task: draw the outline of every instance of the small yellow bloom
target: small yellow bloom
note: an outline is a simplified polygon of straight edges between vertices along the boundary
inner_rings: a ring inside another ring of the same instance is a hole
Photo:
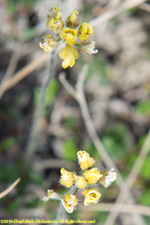
[[[53,18],[49,19],[48,19],[46,23],[46,26],[50,29],[52,29],[55,33],[59,33],[62,29],[64,25],[64,24],[61,19]]]
[[[115,173],[113,167],[110,171],[106,170],[105,169],[102,173],[103,177],[100,178],[99,182],[106,188],[108,188],[112,183],[112,182],[116,180],[117,176],[116,171]]]
[[[79,55],[76,49],[69,45],[63,49],[62,48],[59,54],[60,58],[64,60],[62,63],[62,67],[65,69],[70,66],[71,67],[73,67],[75,63],[75,61],[79,56]]]
[[[54,5],[51,9],[49,14],[48,15],[48,19],[55,18],[56,19],[60,19],[60,18],[62,14],[61,10],[59,9],[58,5]]]
[[[86,43],[83,43],[81,47],[79,48],[79,52],[82,53],[94,54],[98,53],[98,50],[93,48],[95,48],[95,42],[94,41],[90,41]]]
[[[81,176],[77,176],[75,183],[75,186],[78,188],[82,188],[83,189],[87,187],[87,182],[85,178]]]
[[[60,35],[63,40],[68,44],[70,45],[74,45],[77,37],[77,31],[75,29],[65,28],[61,31]]]
[[[43,41],[39,43],[39,45],[44,51],[45,52],[51,52],[57,45],[57,41],[51,37],[52,36],[47,34],[44,36],[44,40]]]
[[[84,170],[92,166],[93,166],[94,162],[95,162],[93,158],[91,157],[90,156],[86,151],[78,151],[78,153],[77,154],[79,163],[82,170]]]
[[[76,196],[72,194],[66,194],[64,198],[64,199],[61,200],[63,205],[65,209],[68,213],[72,213],[74,209],[78,203],[78,200]]]
[[[70,172],[66,170],[63,168],[62,168],[60,172],[62,176],[61,175],[60,183],[66,187],[69,188],[72,186],[75,180],[76,176],[73,172]]]
[[[78,16],[77,15],[79,14],[77,10],[74,10],[72,14],[68,17],[66,21],[66,25],[67,27],[76,28],[79,24]]]
[[[86,170],[84,173],[85,178],[87,179],[90,184],[94,184],[102,177],[103,177],[102,173],[101,175],[97,168],[93,168],[89,170]]]
[[[84,205],[88,206],[87,205],[94,203],[97,203],[98,202],[100,197],[101,197],[101,193],[99,192],[98,191],[96,188],[90,188],[92,189],[88,189],[83,192],[84,198],[85,196]]]
[[[91,26],[87,23],[83,22],[81,26],[79,27],[78,34],[78,38],[82,41],[87,41],[88,40],[91,35],[92,37],[93,31],[93,30]]]
[[[60,200],[60,198],[56,192],[55,192],[51,189],[49,190],[47,190],[47,197],[46,195],[43,199],[44,201],[48,201],[50,199],[56,199]]]

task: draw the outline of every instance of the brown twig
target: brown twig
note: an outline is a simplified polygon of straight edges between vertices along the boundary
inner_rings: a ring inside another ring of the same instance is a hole
[[[118,170],[113,162],[107,153],[103,146],[99,137],[98,136],[96,131],[92,120],[90,115],[86,100],[84,93],[83,87],[85,79],[87,74],[88,66],[86,65],[84,65],[81,74],[80,73],[79,78],[75,89],[71,86],[65,78],[64,74],[61,74],[61,78],[59,78],[61,82],[67,91],[76,99],[79,104],[82,116],[89,135],[99,154],[102,158],[104,162],[108,168],[114,168],[116,171],[118,176],[116,181],[120,189],[123,193],[126,193],[127,197],[129,194],[131,202],[134,202],[133,198],[131,195],[129,187],[127,185],[122,178]]]
[[[15,182],[4,191],[0,193],[0,199],[4,197],[9,194],[20,181],[22,179],[18,178]]]
[[[123,181],[120,175],[119,176],[119,172],[115,165],[109,156],[104,148],[104,147],[101,142],[100,139],[97,134],[93,123],[90,115],[85,97],[83,87],[86,76],[87,75],[88,67],[89,66],[85,65],[82,70],[79,76],[78,83],[77,81],[76,89],[74,89],[66,79],[64,74],[61,73],[59,77],[59,79],[62,84],[68,92],[69,93],[76,99],[79,104],[82,116],[86,127],[89,135],[91,138],[99,154],[100,155],[107,166],[109,168],[113,168],[117,171],[118,175],[117,182],[121,189],[123,188],[121,184]]]
[[[109,10],[105,13],[97,18],[89,22],[90,25],[94,27],[101,24],[102,23],[103,23],[119,15],[126,10],[127,10],[131,8],[135,7],[141,4],[147,0],[125,0],[127,1],[123,1],[120,5]]]
[[[150,216],[150,207],[140,205],[130,204],[117,204],[117,208],[112,207],[115,205],[112,203],[100,203],[95,205],[89,206],[88,207],[83,205],[83,204],[79,206],[78,205],[78,209],[82,212],[83,211],[92,211],[107,212],[111,211],[119,213],[125,213],[134,214],[138,214],[148,216]]]
[[[146,3],[141,3],[143,4],[139,5],[139,8],[146,11],[150,13],[150,5]]]
[[[39,57],[35,60],[26,66],[18,72],[11,78],[8,79],[4,82],[3,83],[1,87],[0,88],[0,99],[6,91],[10,88],[17,84],[17,83],[23,79],[37,68],[42,64],[48,59],[49,54],[47,55],[48,54],[44,54],[40,57]]]
[[[12,76],[15,71],[18,61],[20,55],[20,51],[16,50],[15,49],[10,59],[10,61],[5,74],[3,80],[1,82],[1,86],[2,86],[4,82]]]

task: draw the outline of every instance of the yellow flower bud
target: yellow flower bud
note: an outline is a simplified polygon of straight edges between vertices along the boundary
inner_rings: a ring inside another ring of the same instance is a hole
[[[84,170],[92,166],[93,166],[94,162],[95,162],[93,158],[91,157],[90,156],[86,151],[78,151],[78,153],[77,154],[79,163],[82,170]]]
[[[87,179],[90,184],[94,184],[102,177],[103,177],[102,173],[101,175],[97,168],[93,168],[89,170],[86,170],[84,173],[85,178]]]
[[[57,19],[56,17],[54,18],[48,19],[46,25],[49,29],[52,29],[55,33],[59,33],[62,29],[64,25],[64,24],[61,19]]]
[[[76,28],[79,24],[78,16],[77,15],[79,14],[77,10],[74,10],[72,14],[68,17],[66,21],[66,25],[67,27]]]
[[[116,172],[112,172],[114,171],[113,167],[110,171],[106,170],[105,169],[102,173],[103,177],[100,178],[99,182],[106,188],[108,188],[112,183],[112,182],[116,180],[117,176]]]
[[[72,213],[74,209],[78,203],[78,200],[76,196],[72,194],[68,193],[70,194],[66,194],[64,198],[64,199],[61,200],[63,205],[65,209],[68,213]]]
[[[77,37],[77,31],[75,29],[65,28],[61,31],[60,35],[63,40],[68,44],[70,45],[74,45]]]
[[[70,172],[66,170],[63,168],[62,168],[60,172],[62,176],[61,175],[60,183],[66,187],[69,188],[72,186],[75,180],[76,176],[73,172]]]
[[[78,188],[82,188],[83,189],[87,187],[87,182],[85,178],[81,176],[77,176],[75,183],[75,186]]]
[[[60,19],[60,18],[62,14],[61,10],[59,9],[58,5],[54,5],[51,9],[49,14],[48,15],[48,19],[55,18],[56,19]]]
[[[62,67],[65,69],[70,66],[71,67],[73,67],[75,63],[75,61],[79,56],[79,55],[76,49],[69,45],[67,46],[63,49],[62,48],[59,54],[60,58],[64,60],[62,63]]]
[[[83,43],[81,47],[79,48],[79,52],[82,53],[94,54],[98,53],[98,50],[93,48],[95,48],[95,42],[94,41],[90,41],[86,43]]]
[[[44,40],[43,41],[39,43],[39,45],[44,51],[45,52],[51,52],[57,45],[57,41],[51,37],[52,36],[47,34],[44,36]]]
[[[93,31],[93,30],[91,26],[87,23],[83,22],[85,23],[81,23],[83,24],[79,27],[78,34],[78,38],[82,41],[87,41],[88,40],[91,35],[92,37]]]
[[[84,198],[85,196],[84,205],[88,206],[87,205],[94,203],[97,203],[98,202],[100,197],[101,197],[101,193],[99,192],[98,191],[96,188],[90,188],[92,189],[88,189],[83,192]]]
[[[60,198],[56,192],[55,192],[51,189],[49,190],[47,190],[47,197],[46,195],[43,199],[44,201],[48,201],[50,199],[55,199],[60,200]]]

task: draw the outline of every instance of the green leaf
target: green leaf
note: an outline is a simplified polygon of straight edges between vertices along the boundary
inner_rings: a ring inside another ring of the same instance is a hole
[[[139,202],[144,205],[149,205],[150,207],[150,190],[146,190],[145,193],[144,191],[140,197]]]
[[[43,180],[41,176],[37,173],[33,171],[31,171],[29,175],[29,177],[30,181],[34,183],[39,185],[39,186],[43,187]]]
[[[10,201],[9,205],[7,207],[7,209],[6,209],[9,214],[14,215],[17,211],[20,205],[21,201],[20,200],[22,199],[19,198],[17,198],[12,201]]]
[[[150,101],[149,100],[147,101],[143,101],[139,103],[135,106],[135,111],[139,112],[140,113],[145,115],[149,115],[150,113]]]
[[[36,34],[36,32],[34,28],[29,28],[28,26],[28,28],[24,30],[23,37],[24,40],[27,41],[31,40],[31,39],[35,38]]]
[[[71,129],[72,130],[76,129],[75,128],[75,119],[74,118],[70,116],[71,117],[67,117],[64,122],[67,128]]]
[[[114,125],[109,125],[106,130],[105,128],[104,134],[104,138],[103,136],[102,141],[104,145],[104,146],[110,155],[112,157],[118,159],[122,159],[126,156],[127,152],[127,151],[132,145],[132,141],[130,135],[126,126],[122,124],[116,124]]]
[[[132,15],[137,11],[137,7],[132,7],[134,8],[131,8],[125,11],[124,13],[128,15]]]
[[[46,92],[45,99],[45,106],[47,106],[51,104],[55,99],[58,92],[58,86],[59,88],[58,81],[55,79],[53,79],[51,80]]]
[[[104,58],[100,56],[96,55],[95,57],[94,55],[94,59],[90,64],[90,65],[88,73],[88,78],[92,76],[93,74],[97,74],[101,76],[100,83],[101,84],[106,82],[107,74],[107,64]]]
[[[73,140],[71,139],[69,139],[64,142],[63,151],[63,157],[65,160],[74,161],[77,157],[77,148]]]
[[[149,180],[150,178],[150,156],[146,158],[140,172],[141,176],[145,179]]]
[[[0,146],[0,149],[2,152],[6,152],[8,149],[16,144],[16,139],[13,137],[9,137],[4,140],[3,141]]]
[[[85,143],[85,145],[83,149],[89,153],[91,157],[93,157],[95,159],[99,159],[100,157],[100,156],[93,143],[89,142],[87,143]]]

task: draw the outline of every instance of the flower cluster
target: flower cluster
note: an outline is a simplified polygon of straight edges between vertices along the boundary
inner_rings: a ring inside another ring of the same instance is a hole
[[[69,15],[64,24],[61,17],[62,13],[58,6],[59,5],[54,5],[51,9],[47,19],[46,26],[50,29],[55,33],[57,34],[57,38],[55,39],[50,36],[52,35],[47,34],[44,36],[43,41],[39,44],[42,49],[46,52],[51,52],[57,46],[58,42],[63,41],[66,45],[66,47],[62,49],[59,53],[60,58],[63,60],[62,65],[62,66],[65,70],[68,67],[73,67],[75,63],[75,60],[79,58],[79,54],[82,53],[94,54],[98,52],[98,50],[93,48],[95,48],[95,42],[90,40],[89,38],[91,37],[93,33],[93,29],[92,28],[88,23],[84,22],[79,27],[78,11],[74,10],[70,16]]]
[[[62,203],[65,209],[68,213],[72,213],[77,204],[78,204],[77,191],[81,190],[82,193],[84,197],[84,205],[88,206],[87,205],[98,202],[101,196],[101,194],[97,188],[95,186],[99,184],[103,185],[106,189],[110,186],[113,181],[115,181],[117,176],[113,169],[109,170],[111,171],[105,170],[100,173],[100,171],[96,168],[88,168],[93,166],[95,162],[95,160],[85,151],[77,151],[78,161],[81,169],[81,173],[82,174],[78,175],[74,172],[67,171],[63,167],[60,171],[61,175],[60,180],[60,184],[61,184],[67,188],[71,188],[73,189],[73,193],[68,193],[63,197],[65,198],[60,198],[56,193],[51,190],[48,190],[48,197],[44,200],[48,200],[49,198],[53,199],[53,198],[61,200]]]

